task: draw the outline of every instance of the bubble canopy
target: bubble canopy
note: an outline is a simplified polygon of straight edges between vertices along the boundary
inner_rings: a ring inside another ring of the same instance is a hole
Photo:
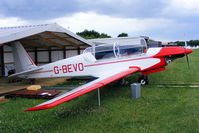
[[[144,53],[145,49],[147,48],[147,44],[145,40],[146,39],[140,38],[138,39],[133,40],[135,41],[127,42],[126,43],[124,42],[120,43],[116,42],[112,44],[105,44],[97,46],[93,46],[88,48],[84,50],[84,53],[92,53],[92,55],[97,59],[95,60],[100,60],[112,58],[119,58],[129,56],[139,55]]]

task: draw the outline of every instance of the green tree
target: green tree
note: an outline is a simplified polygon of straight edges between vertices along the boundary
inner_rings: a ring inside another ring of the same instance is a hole
[[[187,41],[187,43],[188,45],[193,47],[194,46],[199,46],[199,40],[189,40],[191,41]],[[175,44],[176,42],[178,46],[185,46],[185,41],[176,41]]]
[[[181,41],[176,41],[175,43],[179,46],[185,46],[185,42]]]
[[[86,39],[90,39],[101,38],[110,38],[112,37],[104,33],[100,33],[94,30],[90,30],[90,31],[86,29],[85,30],[81,32],[77,32],[76,34]]]
[[[128,37],[128,34],[126,33],[121,33],[117,36],[120,37]]]
[[[188,43],[188,45],[193,46],[199,46],[199,40],[190,40]]]

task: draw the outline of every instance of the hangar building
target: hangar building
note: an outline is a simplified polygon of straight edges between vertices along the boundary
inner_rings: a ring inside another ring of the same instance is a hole
[[[139,38],[143,38],[148,42],[149,42],[149,37],[144,36],[134,37],[127,37],[111,38],[95,39],[91,39],[87,40],[79,36],[60,26],[54,23],[54,24],[33,25],[27,26],[5,27],[0,28],[0,76],[8,76],[9,74],[14,68],[12,49],[9,45],[14,42],[19,41],[25,48],[28,52],[31,58],[32,58],[36,65],[40,65],[45,64],[56,61],[62,59],[77,55],[82,53],[83,50],[88,47],[94,45],[99,45],[109,43],[132,43],[135,39]],[[153,46],[150,44],[149,43],[148,44],[148,48],[149,47]]]
[[[12,50],[9,44],[16,42],[14,41],[19,41],[25,48],[35,63],[35,64],[40,65],[48,63],[76,55],[80,54],[86,47],[93,45],[93,43],[86,40],[75,34],[56,24],[44,24],[42,25],[18,26],[16,27],[4,27],[0,28],[0,76],[7,76],[9,71],[13,69],[14,69],[13,60]]]

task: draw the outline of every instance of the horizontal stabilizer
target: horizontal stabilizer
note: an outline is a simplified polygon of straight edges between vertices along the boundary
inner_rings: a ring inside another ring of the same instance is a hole
[[[20,72],[13,74],[7,77],[12,77],[16,76],[23,75],[36,71],[43,69],[41,67],[37,67],[37,68],[32,69]]]

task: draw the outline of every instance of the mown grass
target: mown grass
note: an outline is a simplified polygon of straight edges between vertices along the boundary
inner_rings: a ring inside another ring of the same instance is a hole
[[[46,100],[26,99],[20,98],[12,99],[8,102],[4,103],[0,103],[0,133],[58,133],[89,132],[93,133],[110,132],[118,133],[125,132],[134,132],[138,133],[147,132],[151,133],[156,132],[166,133],[171,132],[177,133],[178,132],[184,133],[191,132],[189,133],[199,132],[199,88],[192,88],[188,87],[180,88],[165,87],[161,88],[157,87],[157,84],[199,84],[198,72],[199,64],[199,52],[197,49],[190,57],[190,65],[192,69],[188,71],[184,57],[172,63],[165,72],[161,72],[150,75],[150,85],[142,87],[142,97],[138,99],[131,99],[131,91],[129,86],[114,86],[116,87],[108,86],[101,88],[101,107],[98,107],[97,100],[97,91],[94,91],[77,99],[48,110],[33,112],[23,112],[22,110],[39,104]],[[136,78],[129,77],[133,83]]]

